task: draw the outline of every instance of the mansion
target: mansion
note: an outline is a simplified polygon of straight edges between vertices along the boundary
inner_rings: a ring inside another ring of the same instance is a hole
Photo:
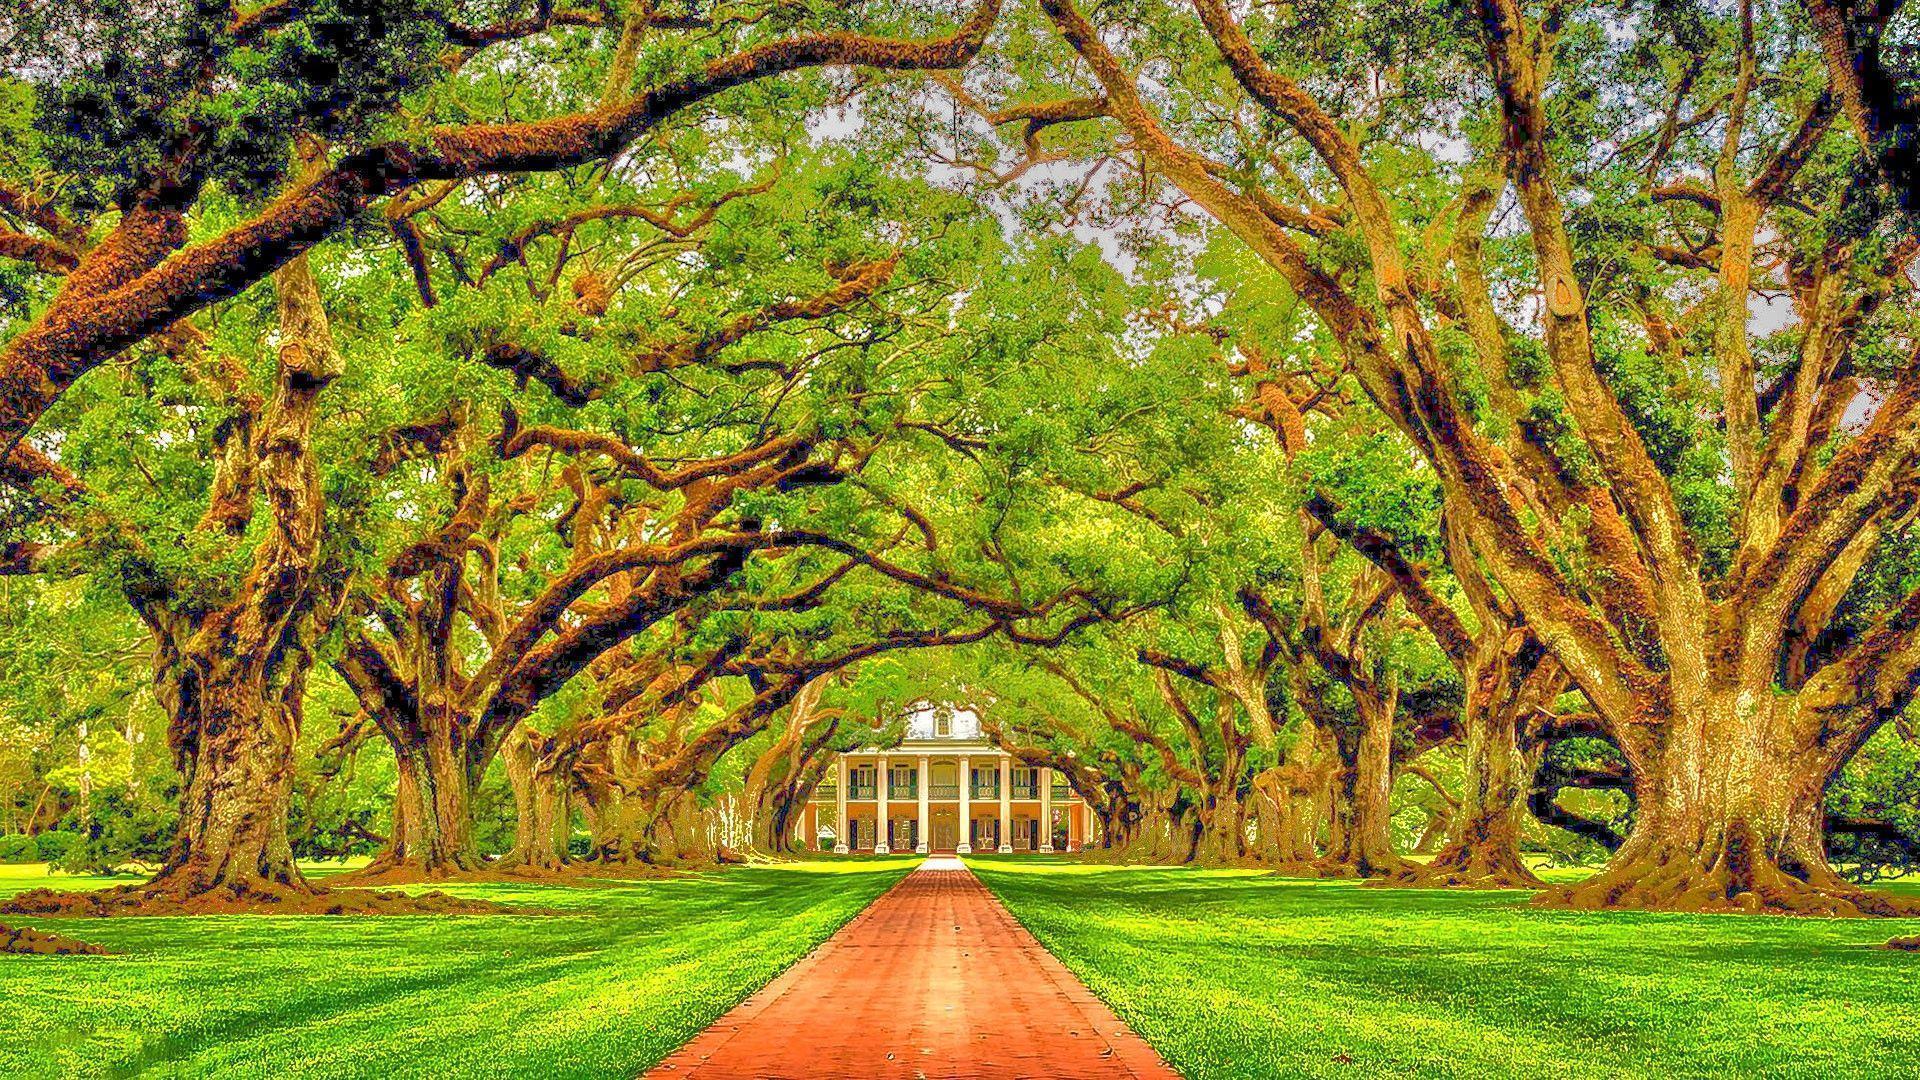
[[[834,853],[938,853],[1078,851],[1092,833],[1093,815],[1082,799],[1048,768],[1016,765],[1011,755],[983,738],[977,716],[970,711],[922,707],[909,718],[906,735],[896,747],[860,749],[839,754],[826,781],[815,791],[803,815],[801,837],[812,850],[823,848],[829,834]]]

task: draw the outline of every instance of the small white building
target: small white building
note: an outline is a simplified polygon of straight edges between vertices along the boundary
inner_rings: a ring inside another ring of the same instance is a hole
[[[842,753],[812,797],[802,820],[802,838],[810,849],[820,849],[821,825],[831,816],[834,852],[909,853],[1038,852],[1077,851],[1094,831],[1090,808],[1051,768],[1017,765],[1008,753],[984,739],[977,715],[970,710],[923,705],[910,715],[905,736],[896,746],[863,748]]]

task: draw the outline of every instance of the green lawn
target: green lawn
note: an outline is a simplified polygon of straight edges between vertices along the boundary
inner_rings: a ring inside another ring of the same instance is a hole
[[[588,888],[491,885],[451,886],[456,894],[581,912],[580,917],[232,917],[13,920],[91,940],[124,954],[111,957],[0,957],[0,1076],[371,1077],[631,1076],[655,1062],[837,929],[918,861],[896,859],[824,861]],[[46,884],[67,888],[105,882],[33,876],[0,866],[0,896]]]
[[[1296,1076],[1920,1076],[1920,956],[1871,948],[1895,933],[1920,933],[1920,923],[1557,913],[1526,908],[1523,895],[1387,890],[1267,877],[1254,872],[1101,867],[1023,857],[968,859],[1025,924],[1189,1078]],[[459,894],[579,911],[579,917],[309,918],[245,917],[26,921],[119,949],[117,957],[0,957],[0,1076],[634,1076],[827,936],[918,861],[897,859],[824,861],[599,887],[459,885]],[[50,881],[0,866],[0,896]],[[105,883],[56,877],[62,888]]]
[[[1920,921],[1802,920],[1759,917],[1560,913],[1529,909],[1524,894],[1390,890],[1266,877],[1255,872],[1102,867],[989,856],[968,861],[1025,925],[1190,1080],[1271,1076],[1887,1077],[1920,1075],[1920,955],[1874,949],[1891,935],[1920,932]]]

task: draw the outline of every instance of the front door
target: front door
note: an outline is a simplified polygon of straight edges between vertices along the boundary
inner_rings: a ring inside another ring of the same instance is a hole
[[[954,852],[957,847],[957,817],[953,815],[935,815],[932,830],[932,849],[938,852]]]

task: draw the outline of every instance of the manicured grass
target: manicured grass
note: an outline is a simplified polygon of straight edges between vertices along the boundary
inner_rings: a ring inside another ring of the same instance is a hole
[[[97,958],[0,956],[0,1076],[317,1077],[601,1077],[637,1075],[824,939],[905,873],[918,859],[842,859],[595,887],[462,885],[448,892],[580,913],[553,917],[233,917],[13,920],[100,943],[124,955]],[[97,879],[45,878],[0,866],[0,896],[43,885],[66,888],[105,884]]]
[[[1872,948],[1893,935],[1920,932],[1920,921],[1808,920],[1760,917],[1561,913],[1530,909],[1525,894],[1395,890],[1275,878],[1254,872],[1100,867],[1014,857],[967,860],[1020,921],[1188,1078],[1291,1076],[1628,1077],[1887,1077],[1920,1075],[1920,955]]]

